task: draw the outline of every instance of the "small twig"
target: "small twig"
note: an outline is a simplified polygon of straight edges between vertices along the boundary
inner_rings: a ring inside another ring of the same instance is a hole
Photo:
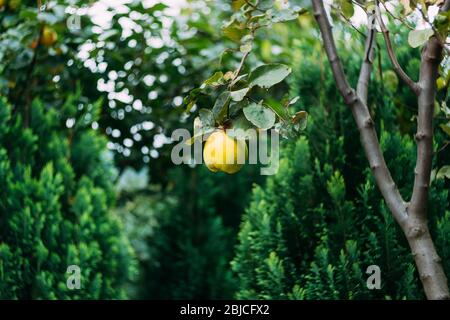
[[[232,79],[231,78],[231,83],[235,82],[234,81],[239,75],[242,70],[246,59],[250,53],[250,51],[248,51],[244,53],[239,65],[238,69],[235,72]],[[253,39],[254,38],[256,30],[259,28],[255,27],[254,28],[250,28],[250,32]],[[251,19],[251,15],[249,16],[248,16],[246,20],[246,24],[249,23],[250,19]],[[255,5],[254,9],[257,9]]]
[[[420,86],[410,78],[402,68],[399,63],[393,49],[392,44],[389,33],[389,31],[383,21],[382,18],[379,6],[378,1],[375,7],[377,20],[378,20],[383,36],[386,44],[388,55],[392,63],[394,70],[397,74],[411,89],[418,96],[420,92]]]
[[[358,29],[351,23],[350,19],[349,19],[343,15],[341,12],[340,15],[359,35],[361,35],[364,39],[366,35]]]
[[[409,29],[412,30],[416,29],[410,25],[403,17],[399,17],[393,14],[388,8],[385,3],[385,1],[380,1],[385,9],[385,10],[393,19],[398,20]]]
[[[384,89],[383,72],[382,60],[381,51],[381,47],[378,42],[376,42],[377,50],[377,55],[379,74],[380,79],[381,89],[382,96],[384,96]]]
[[[239,75],[242,70],[246,59],[250,52],[245,52],[241,60],[238,68],[235,72],[234,74],[231,82],[233,82]]]
[[[444,149],[450,145],[450,141],[446,141],[444,145],[438,150],[437,149],[436,154],[442,152]]]

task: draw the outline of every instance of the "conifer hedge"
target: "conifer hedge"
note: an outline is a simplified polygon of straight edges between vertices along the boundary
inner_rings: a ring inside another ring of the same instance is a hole
[[[100,104],[79,104],[75,95],[69,97],[64,105],[58,110],[35,100],[30,107],[29,125],[22,121],[21,110],[13,110],[4,97],[0,99],[0,299],[100,299],[125,298],[124,284],[134,273],[133,255],[127,240],[123,237],[121,224],[109,213],[115,197],[112,188],[113,165],[105,154],[106,140],[90,127],[98,115]],[[72,290],[67,287],[67,280],[71,273],[66,273],[69,265],[77,265],[81,272],[81,288]]]

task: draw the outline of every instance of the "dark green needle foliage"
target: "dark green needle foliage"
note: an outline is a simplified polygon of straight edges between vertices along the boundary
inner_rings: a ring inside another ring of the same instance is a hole
[[[25,125],[18,110],[13,110],[4,98],[0,99],[0,289],[0,299],[96,299],[125,298],[124,284],[133,274],[133,255],[127,240],[123,236],[121,224],[111,214],[110,209],[113,203],[112,182],[113,167],[105,152],[105,139],[91,129],[91,124],[99,113],[100,103],[79,105],[76,95],[69,97],[64,105],[57,111],[36,100],[30,106],[29,125]],[[81,289],[71,290],[65,284],[70,274],[66,272],[69,265],[78,265],[81,272]]]
[[[204,166],[193,167],[183,166],[172,170],[169,178],[170,184],[167,189],[151,198],[146,197],[148,205],[139,213],[136,209],[124,214],[150,216],[155,222],[152,231],[145,236],[149,257],[140,257],[141,276],[138,293],[138,298],[169,299],[231,299],[238,286],[232,275],[229,264],[232,257],[240,215],[248,201],[252,183],[260,170],[254,166],[245,167],[239,175],[213,174]]]

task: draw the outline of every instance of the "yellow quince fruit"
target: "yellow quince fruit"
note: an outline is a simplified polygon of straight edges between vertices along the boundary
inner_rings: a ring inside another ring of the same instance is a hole
[[[206,165],[210,171],[214,172],[221,171],[229,174],[233,174],[239,171],[242,167],[248,155],[248,151],[246,143],[244,140],[238,140],[227,135],[224,130],[220,129],[220,130],[213,132],[208,138],[205,144],[203,152],[203,157]]]

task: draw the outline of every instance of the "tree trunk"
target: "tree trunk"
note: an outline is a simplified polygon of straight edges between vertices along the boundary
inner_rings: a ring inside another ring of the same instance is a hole
[[[429,200],[429,193],[433,152],[433,122],[436,92],[436,81],[438,77],[438,69],[442,59],[442,46],[436,37],[432,37],[423,48],[419,80],[418,111],[418,120],[416,137],[417,145],[417,156],[413,192],[408,209],[409,217],[404,232],[408,240],[426,295],[428,299],[450,299],[447,279],[442,266],[441,260],[437,253],[427,225],[427,204]]]
[[[446,276],[443,269],[440,257],[437,253],[427,225],[426,221],[416,220],[412,222],[409,222],[407,227],[404,231],[410,247],[427,299],[436,300],[449,299],[449,294]]]
[[[428,299],[450,299],[448,284],[441,262],[434,245],[427,224],[427,207],[433,152],[433,129],[432,124],[436,91],[436,81],[438,74],[438,70],[442,57],[442,46],[436,37],[431,37],[427,43],[422,53],[419,83],[415,83],[404,73],[395,57],[386,28],[381,22],[390,57],[401,79],[405,81],[418,96],[419,113],[416,137],[417,145],[417,158],[412,198],[409,203],[404,201],[386,165],[384,158],[367,104],[367,96],[372,64],[374,35],[373,30],[369,30],[366,42],[366,49],[358,82],[357,92],[349,85],[336,48],[330,23],[322,0],[312,0],[314,15],[319,26],[325,49],[337,87],[346,104],[352,112],[359,131],[362,145],[379,189],[394,218],[401,227],[409,243],[425,293]],[[450,7],[450,0],[446,0],[440,11],[448,11]]]

